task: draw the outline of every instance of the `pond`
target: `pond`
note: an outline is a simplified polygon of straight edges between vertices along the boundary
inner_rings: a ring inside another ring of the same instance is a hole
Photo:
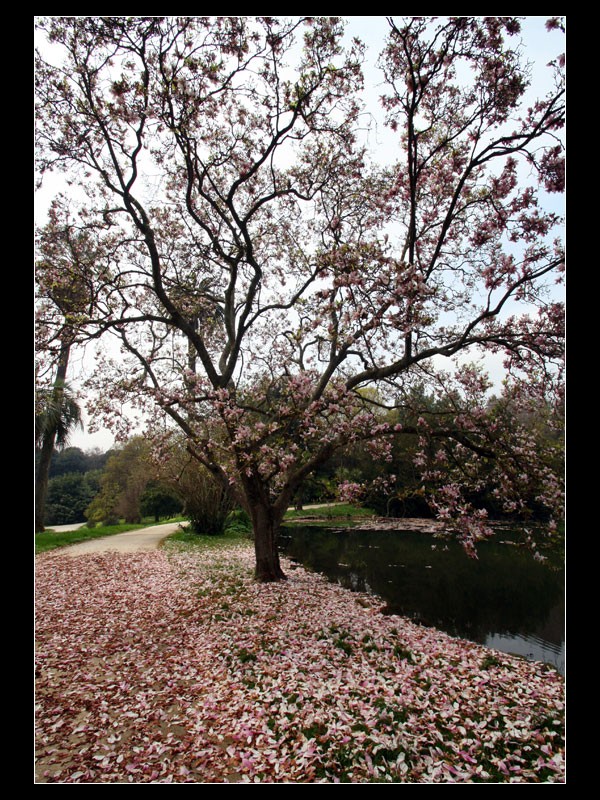
[[[410,531],[386,531],[322,528],[313,526],[282,529],[280,549],[289,558],[355,591],[367,592],[381,597],[385,604],[384,613],[406,616],[417,622],[501,651],[552,664],[564,675],[565,665],[565,645],[564,626],[565,604],[563,570],[535,560],[532,555],[509,543],[510,535],[499,531],[497,539],[479,544],[477,560],[469,558],[457,543],[440,541],[425,533]]]

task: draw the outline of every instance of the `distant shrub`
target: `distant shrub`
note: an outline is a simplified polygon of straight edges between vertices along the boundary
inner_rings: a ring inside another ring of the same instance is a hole
[[[225,531],[233,533],[238,533],[250,535],[252,531],[252,525],[250,517],[247,512],[242,509],[233,509],[228,516],[225,525]]]
[[[216,481],[206,469],[196,462],[191,461],[180,475],[174,488],[184,503],[183,514],[190,522],[191,530],[198,534],[218,535],[224,532],[227,520],[233,509],[233,502],[229,493],[222,484]]]

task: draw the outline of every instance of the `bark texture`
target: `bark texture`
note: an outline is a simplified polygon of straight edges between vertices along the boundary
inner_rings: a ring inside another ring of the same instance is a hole
[[[278,548],[278,540],[281,518],[279,513],[266,503],[256,503],[251,506],[251,517],[253,527],[256,563],[255,574],[256,579],[261,582],[273,582],[287,579],[281,567]]]

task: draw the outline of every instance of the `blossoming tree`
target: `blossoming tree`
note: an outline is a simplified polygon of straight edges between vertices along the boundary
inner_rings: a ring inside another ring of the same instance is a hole
[[[544,198],[563,187],[561,130],[564,110],[559,60],[551,66],[557,81],[550,92],[522,108],[529,78],[511,38],[518,40],[520,22],[513,17],[391,19],[381,54],[386,122],[397,135],[398,161],[390,167],[376,163],[362,142],[362,46],[356,39],[346,47],[340,18],[204,17],[53,17],[37,21],[48,39],[37,65],[37,150],[42,174],[63,169],[72,188],[53,205],[54,229],[94,232],[93,292],[77,321],[77,341],[111,338],[121,349],[100,356],[90,381],[96,420],[125,431],[124,402],[142,408],[160,449],[174,430],[185,435],[188,451],[233,492],[253,519],[258,580],[282,579],[277,550],[277,530],[293,496],[308,475],[340,449],[363,440],[377,458],[388,457],[391,437],[416,432],[422,439],[421,464],[435,489],[432,500],[441,518],[458,527],[468,547],[485,531],[485,520],[464,501],[464,491],[484,468],[495,471],[499,495],[508,506],[519,504],[520,474],[541,476],[546,468],[534,443],[515,430],[520,398],[553,404],[559,388],[563,311],[550,290],[564,267],[556,214],[544,209]],[[484,376],[462,364],[453,375],[454,358],[488,350],[505,353],[516,412],[508,417],[490,410]],[[444,414],[404,428],[387,422],[380,407],[400,407],[414,382],[426,380],[447,401]],[[90,282],[90,264],[73,260],[56,275],[51,258],[38,266],[44,281]],[[47,354],[61,333],[41,290],[39,321]],[[560,509],[560,485],[543,498],[551,514]]]

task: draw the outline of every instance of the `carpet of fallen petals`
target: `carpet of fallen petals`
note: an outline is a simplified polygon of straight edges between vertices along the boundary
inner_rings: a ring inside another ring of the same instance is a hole
[[[383,783],[564,782],[563,679],[554,669],[492,651],[398,617],[381,615],[378,598],[351,592],[287,562],[288,582],[260,586],[252,580],[253,557],[249,545],[195,552],[171,545],[161,551],[133,554],[109,553],[68,558],[54,551],[37,557],[36,602],[36,782],[58,783]]]

